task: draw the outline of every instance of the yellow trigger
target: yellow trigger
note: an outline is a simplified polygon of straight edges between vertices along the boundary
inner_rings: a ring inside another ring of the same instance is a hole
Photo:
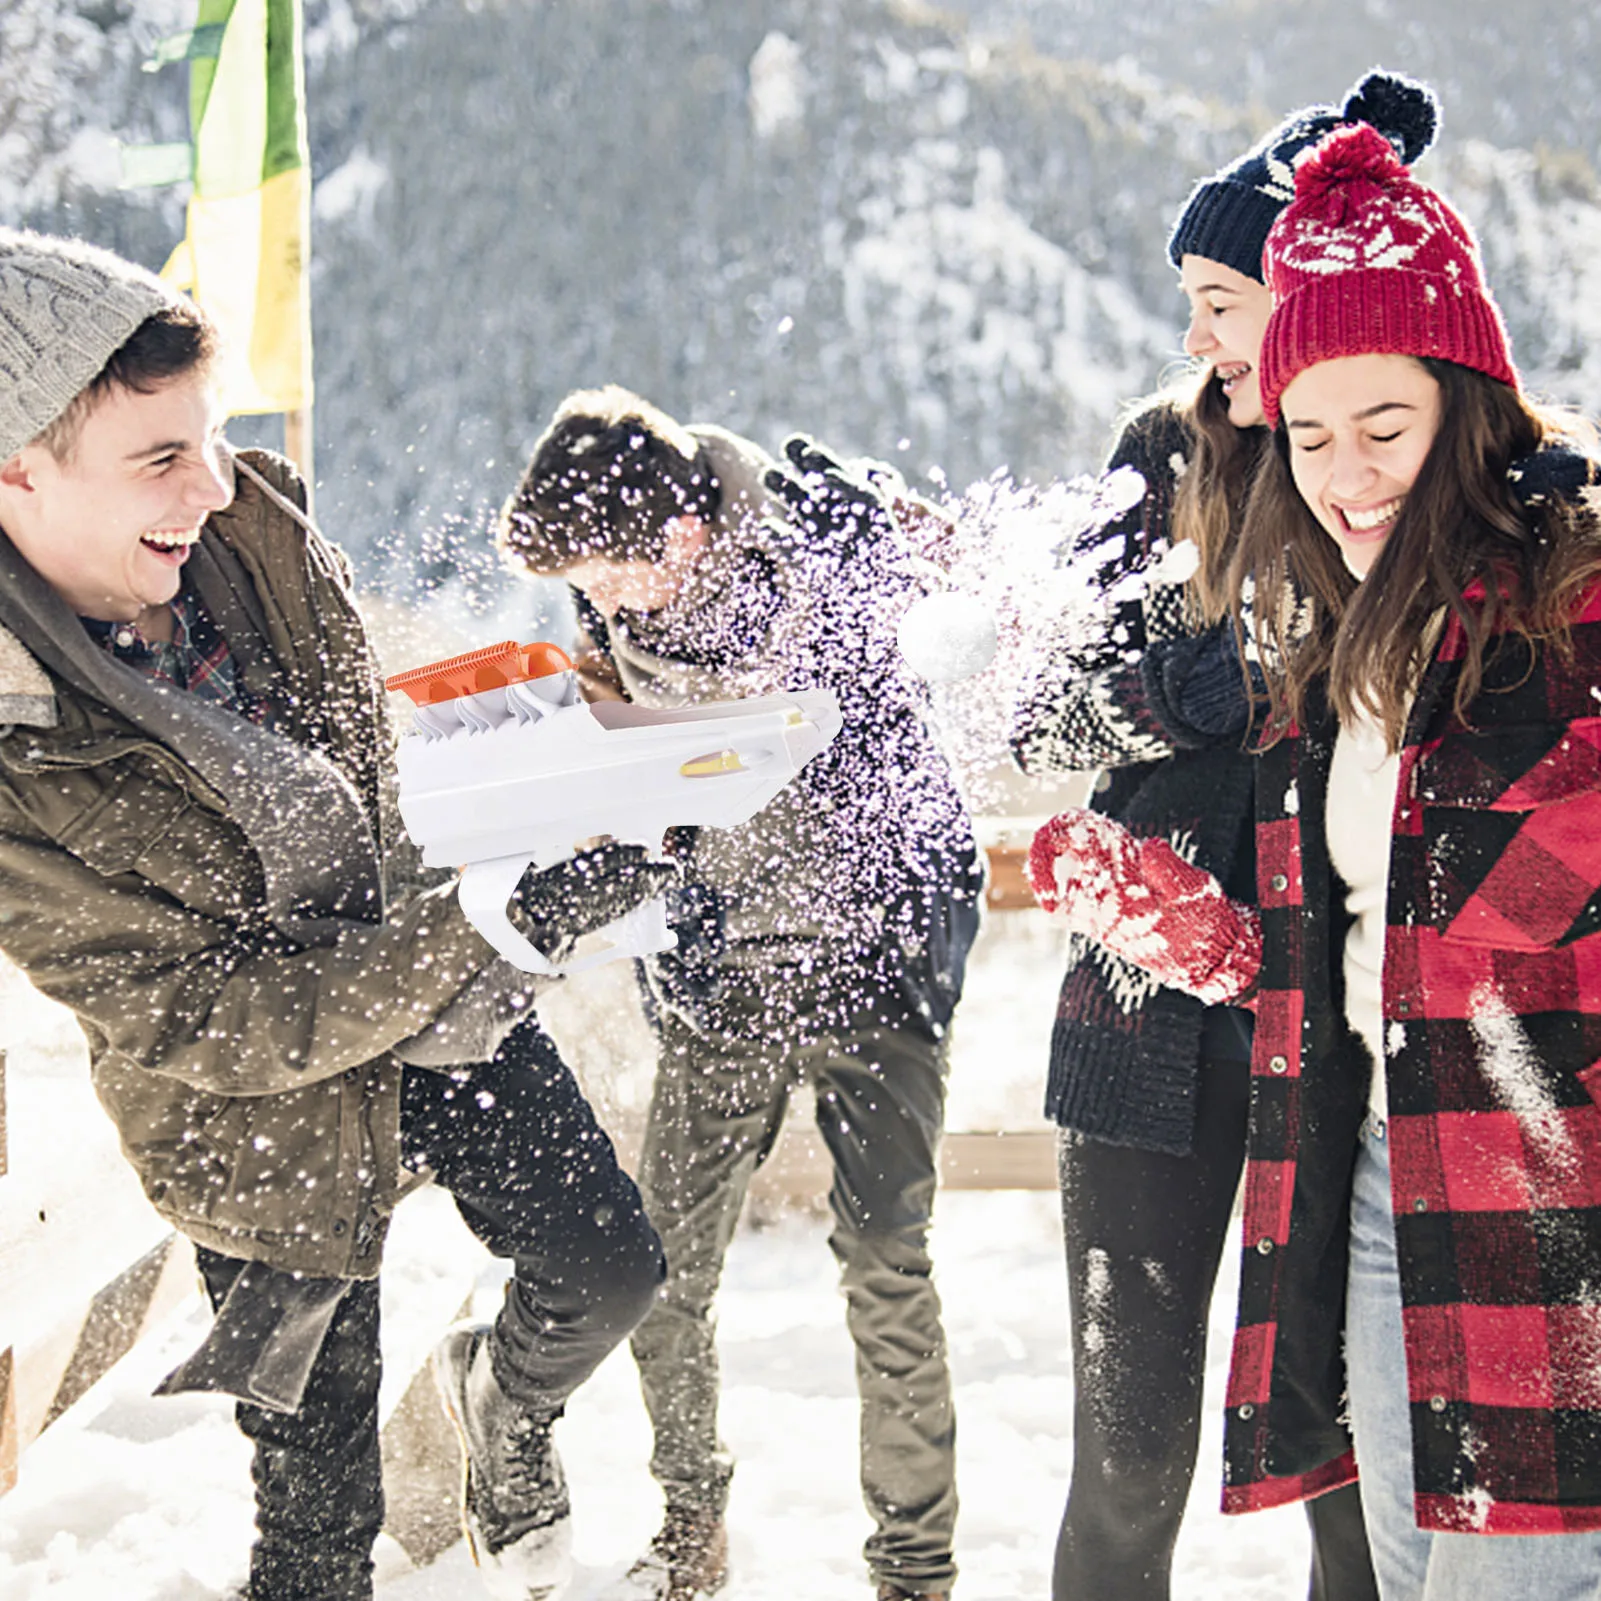
[[[731,748],[690,759],[680,767],[680,775],[691,779],[745,770],[738,753]]]

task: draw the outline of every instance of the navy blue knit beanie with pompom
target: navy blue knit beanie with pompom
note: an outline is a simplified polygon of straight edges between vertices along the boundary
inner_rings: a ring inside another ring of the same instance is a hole
[[[1439,123],[1439,103],[1432,89],[1417,80],[1376,69],[1363,78],[1339,106],[1314,105],[1294,113],[1262,139],[1250,152],[1198,184],[1185,204],[1169,240],[1168,253],[1176,268],[1187,253],[1220,262],[1257,281],[1262,281],[1262,248],[1273,222],[1293,197],[1295,158],[1336,127],[1356,121],[1369,124],[1390,141],[1403,163],[1410,167],[1433,143]]]

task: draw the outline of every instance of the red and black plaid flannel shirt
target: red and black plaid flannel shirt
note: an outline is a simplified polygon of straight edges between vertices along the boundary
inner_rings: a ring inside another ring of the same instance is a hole
[[[196,594],[185,584],[171,603],[173,634],[171,642],[148,641],[130,624],[118,624],[87,618],[81,619],[91,636],[109,653],[149,677],[161,679],[208,700],[215,701],[258,723],[267,721],[267,703],[243,690],[229,646]]]
[[[1595,591],[1576,621],[1572,659],[1508,639],[1495,654],[1465,724],[1451,714],[1461,631],[1449,628],[1419,692],[1403,752],[1393,828],[1383,995],[1392,1180],[1405,1325],[1418,1523],[1430,1530],[1525,1534],[1601,1529],[1601,593]],[[1332,724],[1312,715],[1305,731],[1267,754],[1258,775],[1258,861],[1265,948],[1256,1034],[1241,1303],[1226,1421],[1225,1510],[1242,1511],[1322,1492],[1355,1471],[1341,1418],[1341,1343],[1350,1170],[1367,1096],[1368,1057],[1344,1023],[1340,960],[1346,923],[1322,835]]]

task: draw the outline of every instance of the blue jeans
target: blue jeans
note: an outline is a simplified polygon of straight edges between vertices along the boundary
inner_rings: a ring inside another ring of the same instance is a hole
[[[1420,1529],[1415,1522],[1410,1425],[1399,1281],[1391,1203],[1389,1152],[1384,1127],[1368,1120],[1360,1140],[1352,1200],[1346,1343],[1351,1419],[1370,1546],[1383,1601],[1601,1601],[1601,1533],[1501,1536],[1435,1532]]]

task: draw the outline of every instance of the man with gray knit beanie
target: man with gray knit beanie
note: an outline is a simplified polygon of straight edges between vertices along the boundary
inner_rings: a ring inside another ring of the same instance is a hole
[[[571,1393],[646,1313],[664,1273],[660,1245],[589,1106],[534,1019],[530,981],[499,959],[461,914],[452,882],[427,882],[400,834],[392,801],[387,703],[344,559],[305,517],[305,489],[288,463],[266,452],[229,453],[215,387],[218,335],[200,310],[139,267],[79,242],[0,228],[0,947],[42,992],[73,1010],[87,1039],[95,1087],[153,1206],[193,1241],[218,1320],[206,1344],[162,1385],[237,1395],[237,1422],[254,1444],[258,1536],[251,1554],[247,1601],[368,1601],[383,1506],[377,1426],[379,1260],[390,1215],[401,1194],[429,1176],[451,1191],[470,1229],[514,1267],[496,1323],[457,1329],[440,1348],[436,1370],[467,1452],[465,1523],[487,1588],[510,1601],[559,1596],[570,1568],[570,1514],[551,1426]],[[511,908],[522,930],[550,952],[662,891],[677,870],[610,845],[523,880]]]

